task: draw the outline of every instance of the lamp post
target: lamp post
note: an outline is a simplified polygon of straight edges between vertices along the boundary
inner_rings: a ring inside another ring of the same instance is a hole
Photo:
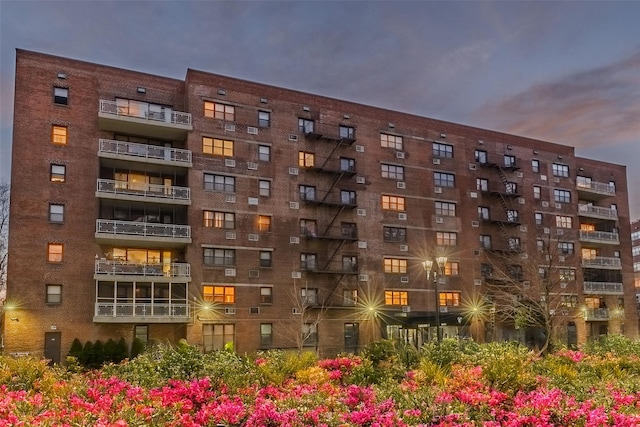
[[[435,311],[436,334],[437,342],[439,345],[442,339],[440,329],[440,317],[439,298],[438,275],[443,275],[443,270],[446,265],[447,257],[442,256],[436,258],[436,264],[431,260],[426,260],[422,262],[423,267],[426,273],[427,282],[429,281],[431,273],[433,272],[434,295]],[[434,268],[436,265],[438,268]]]

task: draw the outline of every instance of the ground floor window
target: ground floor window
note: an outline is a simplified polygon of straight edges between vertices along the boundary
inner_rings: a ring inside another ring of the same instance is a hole
[[[205,352],[220,350],[224,350],[227,347],[234,347],[235,325],[233,324],[203,324],[203,344]]]

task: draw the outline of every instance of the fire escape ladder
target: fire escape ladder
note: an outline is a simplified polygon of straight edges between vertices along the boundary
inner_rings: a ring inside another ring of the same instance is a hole
[[[339,286],[345,278],[347,275],[347,273],[342,273],[338,278],[335,285],[329,294],[328,294],[323,303],[323,307],[326,307],[328,303],[332,297],[335,293]]]
[[[336,256],[341,247],[343,246],[346,241],[345,239],[339,241],[339,243],[327,261],[326,265],[323,269],[323,271],[328,271],[330,265],[333,260]]]
[[[344,205],[342,205],[338,210],[334,216],[329,223],[323,236],[326,236],[329,232],[329,231],[337,219],[342,213],[345,210],[346,206]]]

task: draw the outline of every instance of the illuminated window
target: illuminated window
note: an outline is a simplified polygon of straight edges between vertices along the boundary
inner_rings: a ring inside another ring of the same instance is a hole
[[[68,100],[69,90],[66,88],[55,87],[54,90],[54,103],[60,105],[68,105]]]
[[[434,172],[434,185],[438,187],[446,187],[451,188],[455,187],[455,175],[448,173]]]
[[[234,121],[235,117],[235,107],[230,105],[215,102],[205,101],[204,104],[204,116],[206,117],[220,119],[228,121]]]
[[[381,147],[394,149],[399,150],[403,150],[403,138],[400,136],[393,135],[381,133],[380,135]]]
[[[235,304],[235,287],[231,286],[212,286],[204,285],[203,288],[203,296],[205,301],[217,303],[222,304]]]
[[[47,250],[47,261],[51,263],[58,263],[62,262],[63,258],[63,244],[49,243]]]
[[[68,142],[68,130],[66,126],[62,126],[54,125],[52,128],[52,142],[55,144],[66,145]]]
[[[235,192],[235,178],[230,176],[218,175],[204,173],[204,190],[211,190],[227,192]]]
[[[60,204],[50,204],[49,207],[49,221],[51,222],[62,223],[64,220],[64,205]]]
[[[383,229],[383,240],[389,242],[398,242],[403,243],[407,241],[407,235],[406,228],[395,227],[391,227],[385,226]]]
[[[51,164],[50,167],[50,181],[53,182],[57,182],[62,183],[66,181],[66,166],[64,165]]]
[[[267,232],[271,231],[271,216],[262,215],[258,215],[258,231]]]
[[[203,153],[208,154],[224,156],[228,157],[232,157],[234,153],[234,142],[230,140],[226,140],[215,138],[203,137]]]
[[[62,285],[54,285],[50,284],[46,286],[46,304],[60,304],[62,296]]]
[[[561,216],[557,215],[556,218],[556,227],[561,228],[572,228],[572,217],[566,216]]]
[[[456,307],[460,306],[461,296],[461,292],[439,292],[439,306],[444,307]]]
[[[226,212],[208,211],[204,211],[203,216],[203,223],[204,227],[214,228],[235,229],[235,214],[233,213]]]
[[[381,164],[381,173],[383,178],[387,178],[391,179],[400,180],[400,181],[404,180],[404,167],[395,165]]]
[[[301,167],[314,167],[315,165],[315,154],[310,152],[299,151],[299,156],[298,165]]]
[[[436,201],[435,204],[435,213],[436,215],[447,216],[456,216],[456,205],[455,203],[443,202]]]
[[[384,273],[399,274],[407,274],[407,260],[398,258],[383,258],[383,267]]]
[[[459,275],[459,263],[457,262],[447,262],[444,269],[444,274],[447,276],[455,276]]]
[[[204,248],[203,253],[203,264],[211,266],[231,266],[235,265],[235,250],[229,249]]]
[[[553,175],[559,177],[569,177],[569,166],[563,164],[553,163],[552,166]]]
[[[263,127],[270,127],[270,122],[271,124],[270,117],[271,117],[270,112],[264,111],[259,111],[258,114],[258,126]]]
[[[457,233],[453,232],[437,232],[436,235],[436,245],[439,246],[456,246],[457,244]]]
[[[404,291],[385,291],[385,305],[408,305],[408,292]]]
[[[382,210],[401,211],[405,211],[405,197],[382,195]]]
[[[432,148],[432,153],[434,157],[454,158],[453,157],[453,146],[451,145],[439,143],[434,142]]]
[[[585,231],[596,231],[596,229],[595,224],[585,223],[581,223],[580,226],[580,230]]]

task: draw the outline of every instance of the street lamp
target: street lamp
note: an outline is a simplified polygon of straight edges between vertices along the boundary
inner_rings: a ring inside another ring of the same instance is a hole
[[[436,331],[437,343],[440,344],[442,339],[440,328],[440,317],[439,298],[438,279],[438,275],[443,275],[443,270],[446,265],[447,257],[442,256],[436,258],[436,263],[437,269],[434,268],[434,262],[431,260],[426,260],[422,262],[423,267],[426,273],[427,283],[430,279],[430,275],[433,271],[434,296],[435,308],[435,315]]]

